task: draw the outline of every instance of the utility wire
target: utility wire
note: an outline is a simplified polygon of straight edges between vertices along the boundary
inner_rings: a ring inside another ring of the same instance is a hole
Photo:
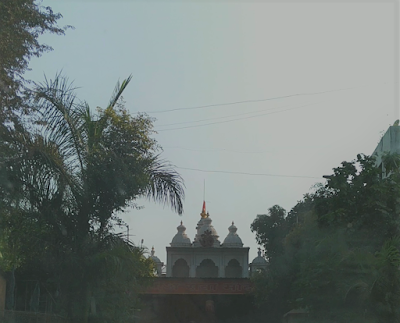
[[[276,107],[248,112],[237,114],[230,115],[226,116],[209,118],[196,120],[190,121],[180,122],[165,124],[160,124],[156,126],[158,127],[166,127],[176,125],[184,124],[197,123],[207,121],[222,119],[229,118],[237,116],[245,115],[267,111],[271,110],[285,108],[289,106],[287,105],[284,106]],[[341,91],[339,90],[334,90],[330,91],[322,92],[323,93],[337,91]],[[354,88],[358,88],[360,87],[356,87]],[[343,89],[341,90],[345,90],[347,89]],[[227,103],[225,104],[229,104],[231,103]],[[353,88],[348,88],[351,89]],[[306,95],[308,94],[303,94]]]
[[[172,146],[163,146],[163,148],[174,149],[178,149],[190,151],[205,152],[217,152],[222,151],[238,153],[262,154],[272,152],[270,151],[243,151],[228,149],[223,148],[211,149],[193,149],[184,147]]]
[[[193,123],[196,123],[206,121],[222,119],[234,117],[238,116],[245,115],[262,112],[271,110],[285,108],[292,105],[285,105],[287,106],[276,107],[265,109],[259,110],[243,113],[226,116],[209,118],[205,119],[201,119],[192,121],[180,122],[167,124],[163,124],[157,125],[158,127],[162,127],[175,125]]]
[[[283,175],[277,174],[257,173],[237,172],[230,171],[214,170],[205,170],[193,168],[190,168],[175,166],[176,168],[181,169],[195,171],[209,173],[215,173],[234,174],[238,175],[259,176],[279,177],[294,178],[303,178],[320,179],[320,177],[309,176],[293,175]]]
[[[222,121],[209,123],[197,125],[188,126],[175,128],[163,129],[157,129],[154,131],[158,132],[176,130],[191,128],[209,126],[209,125],[226,123],[230,122],[243,120],[257,117],[272,114],[298,109],[303,107],[315,105],[325,101],[318,101],[320,102],[306,104],[292,108],[273,112],[255,115],[256,116],[250,116],[248,117],[235,119]]]
[[[316,92],[300,93],[288,95],[274,97],[263,99],[249,100],[237,101],[233,102],[205,105],[192,107],[180,108],[171,109],[167,110],[163,110],[147,111],[147,113],[164,113],[176,111],[188,110],[201,109],[213,107],[218,107],[223,106],[234,105],[246,103],[264,102],[266,101],[275,100],[293,97],[300,96],[309,96],[322,94],[327,93],[342,91],[354,89],[360,87],[350,87],[348,88],[336,89],[332,90]]]
[[[271,150],[257,151],[245,151],[230,149],[223,148],[207,149],[194,149],[185,147],[173,146],[162,146],[162,148],[173,149],[179,149],[188,151],[203,152],[219,152],[223,151],[224,152],[228,152],[246,154],[263,154],[275,152],[278,150],[273,148]],[[321,147],[318,148],[320,149],[329,149],[329,147],[325,146]],[[308,147],[308,149],[315,149],[315,147]]]

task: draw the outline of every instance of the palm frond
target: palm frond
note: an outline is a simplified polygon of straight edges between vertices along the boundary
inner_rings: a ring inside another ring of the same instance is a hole
[[[123,92],[131,80],[132,79],[132,75],[131,75],[120,84],[119,82],[118,82],[111,97],[110,101],[107,108],[109,109],[113,109],[116,104],[121,96]]]
[[[46,78],[44,83],[37,85],[35,91],[35,99],[36,109],[40,114],[41,122],[45,124],[45,129],[44,134],[50,141],[55,142],[66,159],[74,163],[76,156],[78,158],[80,169],[83,169],[83,163],[82,158],[84,141],[82,140],[80,130],[84,121],[82,118],[82,106],[77,102],[75,93],[71,83],[66,78],[58,73],[52,81]]]
[[[15,153],[12,160],[4,161],[4,168],[8,164],[13,169],[14,179],[18,181],[23,185],[27,185],[34,189],[36,196],[49,196],[50,192],[56,192],[61,188],[57,185],[68,185],[73,193],[80,194],[82,189],[81,181],[67,166],[58,149],[57,145],[39,134],[32,134],[22,130],[10,132],[1,138],[4,139],[6,135],[8,141],[15,149]]]
[[[156,156],[149,166],[146,171],[149,179],[149,183],[146,189],[146,196],[164,204],[169,204],[173,210],[174,210],[179,214],[183,214],[184,185],[183,179],[173,168],[170,164],[163,160],[159,160]]]

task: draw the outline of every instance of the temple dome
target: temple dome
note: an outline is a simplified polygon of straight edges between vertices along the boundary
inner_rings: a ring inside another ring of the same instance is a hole
[[[236,248],[234,247],[239,248],[243,247],[243,244],[241,239],[236,232],[237,231],[237,227],[234,224],[234,222],[232,222],[232,225],[228,228],[229,232],[226,238],[225,238],[222,246],[225,247]]]
[[[205,204],[203,204],[203,210],[201,214],[201,218],[198,223],[196,229],[197,229],[197,233],[194,240],[193,245],[195,247],[201,247],[202,245],[202,237],[205,235],[209,235],[211,236],[213,240],[212,247],[220,247],[221,245],[220,241],[218,239],[219,237],[216,230],[215,229],[212,225],[212,220],[209,216],[209,215],[208,211],[206,214],[205,209]]]
[[[185,234],[186,229],[181,220],[181,224],[177,227],[178,232],[177,233],[173,238],[171,243],[169,244],[173,247],[189,247],[191,246],[191,242],[186,233]]]
[[[255,258],[253,260],[251,264],[254,265],[264,265],[264,266],[268,264],[265,258],[261,256],[261,251],[259,248],[258,252],[258,256]]]
[[[161,263],[161,261],[156,255],[155,257],[155,252],[154,247],[152,247],[151,252],[151,254],[149,258],[153,260],[156,264]]]
[[[199,247],[204,246],[204,240],[202,240],[204,236],[211,236],[213,241],[212,242],[212,247],[220,247],[221,243],[218,239],[219,237],[215,229],[212,225],[212,220],[209,216],[209,214],[206,210],[206,204],[204,200],[202,210],[200,214],[201,217],[198,223],[196,228],[197,232],[193,241],[193,246],[195,247]],[[206,238],[209,239],[211,238]]]
[[[208,217],[203,219],[202,220],[202,224],[200,228],[198,230],[198,235],[200,235],[204,234],[205,231],[210,231],[213,236],[217,238],[219,237],[215,229],[212,225],[212,219]]]

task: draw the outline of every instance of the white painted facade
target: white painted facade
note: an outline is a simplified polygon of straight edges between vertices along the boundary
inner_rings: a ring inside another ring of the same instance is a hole
[[[382,156],[386,153],[393,153],[400,154],[400,126],[394,125],[395,126],[390,126],[384,135],[379,142],[373,153],[376,158],[376,165],[382,169],[382,177],[387,177],[386,170],[382,161]]]
[[[167,254],[166,273],[161,275],[161,269],[160,265],[164,266],[154,254],[154,249],[152,249],[151,257],[154,261],[157,269],[158,276],[189,278],[248,278],[251,273],[259,269],[267,269],[267,262],[260,252],[249,266],[249,247],[244,247],[241,239],[237,233],[237,227],[232,223],[228,230],[229,232],[221,244],[216,230],[212,225],[212,220],[206,211],[204,202],[200,219],[196,228],[197,232],[192,243],[186,232],[186,227],[181,223],[177,228],[177,232],[171,242],[169,247],[166,247]]]
[[[182,222],[177,228],[178,232],[173,238],[170,247],[166,247],[167,253],[166,277],[200,277],[204,278],[208,277],[221,278],[247,278],[249,275],[249,261],[248,257],[249,247],[243,247],[242,239],[236,234],[237,229],[234,223],[228,228],[229,232],[223,243],[220,242],[219,237],[215,229],[212,225],[212,220],[205,209],[205,203],[203,203],[203,208],[200,219],[196,228],[197,232],[192,244],[184,231],[186,230]]]
[[[247,278],[249,275],[248,255],[249,249],[248,247],[236,248],[226,248],[222,247],[216,248],[212,247],[208,248],[184,247],[167,247],[167,268],[166,277],[174,277],[172,270],[175,263],[180,259],[185,260],[189,267],[189,277],[193,278],[198,277],[196,274],[196,270],[204,260],[208,259],[212,260],[215,265],[218,269],[218,278],[226,278],[226,268],[231,260],[234,259],[240,264],[241,270],[241,274],[239,278]]]

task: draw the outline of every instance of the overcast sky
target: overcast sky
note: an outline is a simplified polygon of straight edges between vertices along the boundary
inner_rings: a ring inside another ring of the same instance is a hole
[[[202,2],[80,1],[46,1],[42,5],[48,5],[64,16],[60,24],[75,26],[63,36],[45,36],[41,38],[55,50],[31,61],[29,77],[38,82],[62,70],[79,88],[78,95],[93,107],[105,107],[117,81],[133,75],[132,81],[124,94],[126,106],[132,114],[143,111],[155,118],[156,138],[164,150],[161,156],[178,167],[186,185],[185,212],[181,218],[168,208],[146,201],[138,201],[145,209],[128,211],[123,217],[130,226],[131,239],[136,243],[144,238],[144,245],[150,248],[154,245],[157,255],[163,262],[166,258],[165,247],[170,243],[181,220],[187,228],[188,236],[193,239],[203,200],[203,183],[205,179],[207,208],[222,242],[228,232],[228,227],[233,220],[245,245],[250,247],[250,260],[256,256],[257,246],[250,225],[257,215],[266,213],[269,207],[278,204],[289,211],[315,183],[323,181],[322,175],[328,174],[343,161],[351,161],[359,153],[371,154],[383,133],[399,116],[395,98],[398,86],[395,81],[394,3],[356,3],[312,2],[296,3],[252,2]],[[183,168],[215,171],[268,174],[275,176],[200,172]],[[256,100],[260,101],[216,106],[220,104]]]

